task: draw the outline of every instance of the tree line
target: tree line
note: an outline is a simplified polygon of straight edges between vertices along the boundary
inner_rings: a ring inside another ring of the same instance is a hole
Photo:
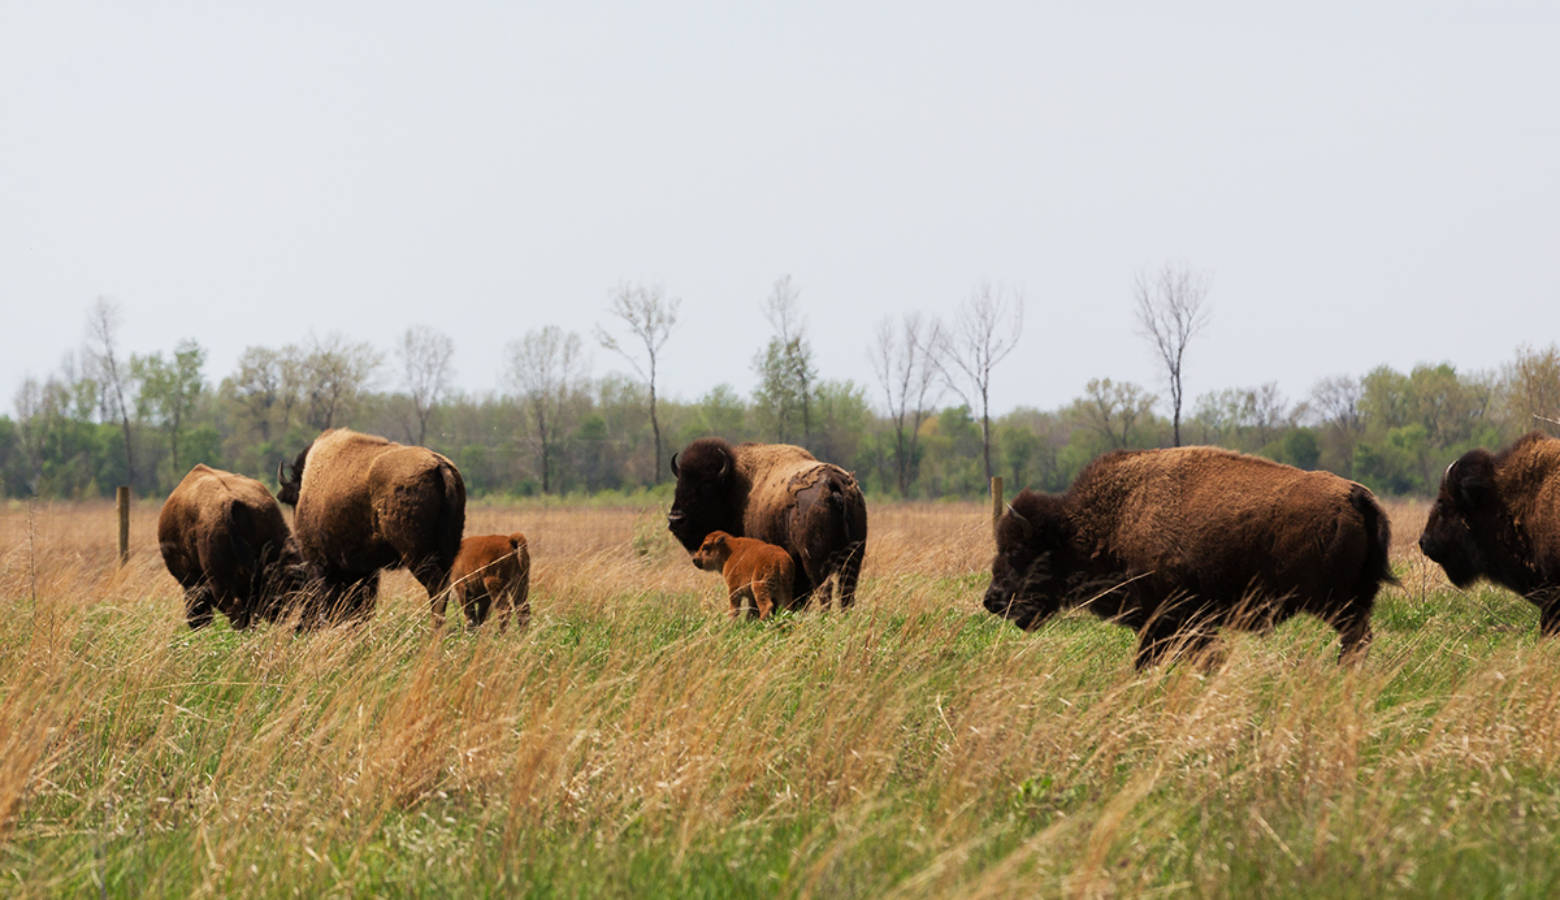
[[[630,372],[592,373],[586,362],[587,338],[551,325],[532,330],[509,344],[503,385],[483,394],[454,389],[454,341],[432,327],[409,327],[389,352],[335,333],[280,347],[250,346],[226,375],[209,373],[205,351],[195,339],[182,339],[166,350],[127,354],[119,343],[120,309],[101,300],[89,312],[84,341],[51,374],[28,377],[15,394],[12,415],[0,417],[0,489],[10,498],[78,499],[108,496],[121,483],[143,496],[163,496],[197,461],[272,481],[278,460],[290,459],[325,427],[346,426],[433,448],[457,460],[472,495],[592,494],[641,491],[667,480],[670,451],[700,436],[796,443],[850,469],[874,495],[926,499],[980,496],[994,473],[1015,485],[1062,491],[1087,461],[1108,450],[1204,442],[1334,472],[1388,495],[1432,494],[1447,462],[1471,447],[1497,447],[1560,415],[1560,349],[1522,347],[1497,371],[1461,372],[1449,363],[1419,365],[1405,373],[1386,366],[1324,378],[1304,397],[1286,398],[1273,382],[1208,392],[1183,405],[1180,391],[1186,346],[1208,315],[1200,303],[1207,284],[1169,269],[1138,282],[1137,309],[1145,336],[1167,368],[1168,399],[1146,386],[1103,376],[1088,381],[1082,395],[1058,409],[1019,408],[994,417],[988,405],[994,374],[1022,332],[1024,300],[1019,291],[983,283],[947,322],[913,313],[883,320],[862,347],[874,370],[871,384],[827,378],[813,352],[795,283],[782,277],[763,305],[772,333],[753,353],[756,387],[748,396],[724,383],[691,400],[658,396],[661,353],[677,326],[678,301],[656,285],[619,285],[590,340],[628,364]],[[1180,309],[1155,304],[1179,295]]]

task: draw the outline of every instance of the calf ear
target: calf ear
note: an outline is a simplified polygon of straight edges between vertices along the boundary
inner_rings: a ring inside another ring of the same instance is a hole
[[[1459,504],[1468,508],[1478,508],[1493,499],[1495,492],[1495,476],[1493,463],[1488,453],[1482,450],[1476,450],[1468,453],[1453,463],[1446,473],[1447,486]]]

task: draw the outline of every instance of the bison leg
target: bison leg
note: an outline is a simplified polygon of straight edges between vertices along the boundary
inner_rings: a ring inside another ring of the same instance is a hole
[[[529,625],[531,611],[529,601],[528,569],[522,573],[519,585],[514,589],[513,606],[515,621],[517,628],[524,629]]]
[[[760,581],[752,584],[752,591],[758,619],[763,620],[769,618],[773,611],[775,605],[771,597],[770,585],[766,582]]]
[[[185,600],[186,620],[189,628],[193,630],[208,626],[213,621],[214,594],[209,584],[202,583],[186,589]]]
[[[1135,669],[1142,670],[1182,655],[1195,656],[1209,649],[1217,632],[1217,623],[1202,621],[1189,621],[1180,616],[1161,613],[1151,618],[1141,632],[1134,663]]]
[[[412,567],[412,573],[428,592],[433,623],[435,627],[443,627],[448,600],[449,572],[454,560],[445,560],[441,558],[430,558],[422,561]]]
[[[1560,635],[1560,598],[1547,598],[1547,602],[1540,607],[1540,620],[1539,629],[1541,637],[1552,637]]]
[[[849,608],[854,604],[856,587],[864,555],[864,543],[854,543],[846,552],[838,569],[837,580],[837,587],[840,609]]]

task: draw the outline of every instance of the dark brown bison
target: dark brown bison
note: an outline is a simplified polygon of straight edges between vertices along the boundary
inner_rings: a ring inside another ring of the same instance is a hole
[[[278,467],[279,500],[296,507],[295,531],[303,558],[319,569],[326,590],[311,611],[310,624],[371,616],[376,597],[380,569],[406,566],[429,593],[435,624],[442,624],[447,598],[448,575],[459,548],[463,528],[466,496],[462,478],[451,460],[426,448],[397,444],[384,438],[341,429],[329,429],[300,452],[289,474],[284,463]]]
[[[1453,585],[1464,588],[1483,578],[1523,595],[1540,609],[1540,632],[1545,635],[1560,634],[1560,441],[1533,431],[1495,455],[1481,448],[1464,454],[1448,467],[1418,545],[1426,556],[1440,565]]]
[[[703,570],[721,572],[727,585],[731,619],[740,616],[747,601],[752,600],[751,612],[760,620],[769,618],[776,608],[785,609],[791,606],[795,566],[789,554],[777,545],[750,538],[736,537],[721,530],[708,534],[692,557],[694,566]]]
[[[1381,582],[1394,582],[1388,565],[1389,521],[1367,488],[1328,473],[1308,472],[1267,460],[1210,447],[1111,452],[1088,464],[1064,495],[1022,491],[999,520],[991,586],[983,599],[986,609],[1030,630],[1065,606],[1086,605],[1090,611],[1141,632],[1135,663],[1141,669],[1177,647],[1195,651],[1207,645],[1221,625],[1264,630],[1302,611],[1321,617],[1341,632],[1341,660],[1362,656],[1371,638],[1370,615]]]
[[[491,612],[496,611],[500,631],[506,630],[510,617],[522,628],[528,624],[530,616],[528,597],[530,565],[527,542],[523,533],[464,537],[450,573],[451,590],[472,628],[483,624]]]
[[[795,562],[793,604],[803,605],[813,590],[821,588],[830,576],[835,576],[840,607],[852,605],[868,532],[865,500],[853,476],[840,467],[819,461],[804,449],[791,445],[746,443],[734,446],[718,438],[702,438],[693,442],[671,458],[671,471],[677,479],[673,504],[668,515],[668,529],[691,554],[713,530],[781,545]]]
[[[185,590],[185,617],[191,629],[210,624],[215,609],[227,617],[234,629],[246,629],[256,617],[275,622],[295,593],[303,588],[309,578],[278,503],[258,480],[197,464],[178,484],[162,506],[158,523],[159,546],[167,569]]]

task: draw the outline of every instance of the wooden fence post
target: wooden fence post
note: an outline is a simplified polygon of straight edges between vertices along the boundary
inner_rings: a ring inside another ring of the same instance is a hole
[[[1005,504],[1003,489],[1003,480],[1001,476],[994,476],[990,482],[992,522],[994,531],[997,523],[1003,513]]]
[[[118,538],[119,560],[121,567],[128,562],[129,554],[129,534],[130,490],[128,486],[121,485],[116,488],[116,503],[118,515]]]

